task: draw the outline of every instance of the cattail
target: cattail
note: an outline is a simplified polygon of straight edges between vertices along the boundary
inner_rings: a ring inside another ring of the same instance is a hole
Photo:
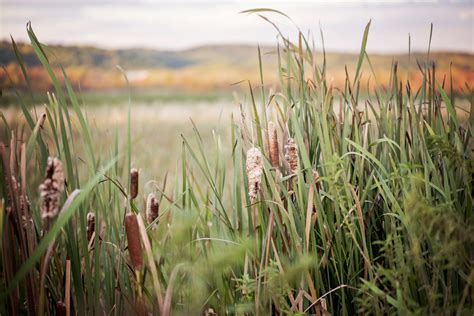
[[[285,159],[288,164],[289,170],[291,174],[293,174],[297,172],[298,166],[298,148],[293,138],[288,138],[288,139],[285,146]]]
[[[268,143],[269,151],[269,159],[272,166],[272,167],[277,168],[279,167],[279,147],[276,127],[274,123],[270,121],[268,124],[268,135],[269,145]]]
[[[94,233],[95,225],[95,215],[93,212],[89,212],[87,215],[87,239],[89,243]]]
[[[319,192],[321,186],[319,182],[319,172],[318,174],[317,170],[313,169],[312,172],[313,177],[316,184],[316,188]]]
[[[131,171],[131,180],[130,193],[131,199],[135,199],[137,197],[138,193],[138,187],[139,173],[137,169],[136,168],[132,168]]]
[[[66,304],[64,302],[60,301],[59,300],[56,304],[56,315],[61,316],[65,316],[67,315],[67,311]]]
[[[140,235],[138,223],[136,215],[133,213],[128,213],[125,217],[125,226],[128,244],[128,249],[131,261],[133,267],[138,270],[142,268],[143,264],[142,257],[142,248],[140,240]]]
[[[258,196],[260,190],[261,180],[263,172],[263,158],[261,153],[259,149],[254,147],[249,149],[247,153],[246,170],[248,178],[249,194],[248,192],[252,204],[255,202]]]
[[[64,184],[65,182],[63,168],[61,161],[57,158],[49,157],[47,161],[45,180],[39,187],[40,195],[42,202],[40,209],[41,211],[41,216],[43,219],[48,218],[54,218],[57,214],[59,210],[60,196],[64,189]]]
[[[159,206],[158,202],[153,193],[150,193],[148,196],[146,206],[146,214],[148,223],[151,224],[158,216],[158,212]]]

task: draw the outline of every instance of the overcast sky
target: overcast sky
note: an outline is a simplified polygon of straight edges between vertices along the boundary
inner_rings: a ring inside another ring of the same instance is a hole
[[[288,14],[302,30],[315,32],[316,44],[320,43],[319,34],[319,24],[323,30],[326,48],[333,51],[355,51],[359,49],[363,30],[368,20],[372,19],[368,48],[368,52],[406,52],[408,48],[408,33],[412,34],[412,50],[427,51],[430,23],[434,23],[432,50],[453,50],[474,53],[474,0],[458,1],[411,1],[407,0],[389,1],[364,1],[360,0],[340,1],[305,0],[290,1],[180,0],[121,0],[117,1],[109,0],[0,0],[0,39],[8,39],[11,33],[16,40],[27,40],[25,26],[27,21],[31,21],[34,29],[40,40],[47,43],[84,44],[115,48],[142,47],[162,49],[181,49],[205,44],[242,43],[266,45],[275,43],[276,33],[273,27],[255,15],[239,14],[242,10],[259,7],[266,7],[281,10]],[[295,28],[289,21],[275,14],[264,14],[277,23],[285,33],[294,36]]]

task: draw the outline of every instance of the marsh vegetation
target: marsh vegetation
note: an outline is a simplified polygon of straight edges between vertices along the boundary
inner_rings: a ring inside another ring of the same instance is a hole
[[[257,82],[245,82],[249,91],[230,105],[192,105],[183,112],[181,107],[135,105],[133,99],[120,107],[84,107],[64,71],[62,86],[31,26],[28,31],[34,51],[54,85],[45,106],[34,108],[20,102],[23,117],[11,126],[4,115],[4,141],[1,145],[1,218],[2,253],[1,313],[76,314],[234,314],[238,315],[297,314],[339,315],[370,314],[470,315],[474,308],[474,225],[472,195],[472,123],[473,119],[472,88],[467,84],[454,91],[451,73],[439,81],[429,55],[419,61],[416,87],[396,64],[391,65],[389,78],[377,78],[365,48],[371,23],[366,25],[359,56],[338,87],[328,79],[325,55],[314,53],[311,44],[301,33],[294,43],[282,35],[275,53],[277,84],[268,89],[261,65]],[[362,75],[371,77],[368,93],[360,93]]]

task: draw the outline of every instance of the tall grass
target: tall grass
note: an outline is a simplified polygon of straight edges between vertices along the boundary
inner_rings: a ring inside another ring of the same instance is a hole
[[[271,313],[352,315],[357,313],[378,314],[472,314],[474,299],[474,229],[472,197],[472,136],[473,108],[471,87],[466,87],[471,108],[468,122],[459,122],[457,100],[446,91],[449,85],[435,80],[435,67],[426,60],[419,62],[423,85],[416,89],[398,79],[396,63],[389,83],[374,82],[372,93],[364,100],[359,93],[364,63],[371,64],[365,48],[371,23],[365,29],[355,73],[348,74],[343,89],[332,87],[328,77],[324,55],[319,58],[303,34],[293,43],[281,34],[278,50],[280,85],[276,91],[266,89],[262,70],[258,90],[249,85],[248,107],[242,105],[241,117],[233,118],[231,143],[225,143],[216,135],[214,148],[205,147],[197,127],[193,139],[184,138],[178,176],[172,191],[164,185],[140,186],[131,193],[130,174],[134,155],[147,154],[134,152],[131,138],[110,140],[110,147],[100,152],[94,152],[90,127],[65,73],[63,87],[53,71],[46,53],[29,25],[27,31],[38,58],[49,73],[55,89],[49,96],[44,126],[17,94],[30,132],[6,129],[11,143],[1,145],[2,168],[0,209],[2,246],[1,314],[31,313],[48,314],[62,313],[127,315],[131,313],[265,315]],[[56,156],[63,164],[66,182],[59,215],[48,226],[41,218],[37,186],[43,181],[48,156]],[[160,209],[152,222],[146,221],[145,197],[154,193]],[[262,155],[251,162],[262,170],[251,174],[250,189],[246,160],[249,149]],[[127,226],[128,240],[136,239],[129,254],[125,224],[133,216],[133,229]],[[27,82],[27,70],[13,41]],[[117,152],[121,141],[129,148],[126,153]],[[94,213],[93,235],[87,225]],[[137,264],[137,250],[143,257],[141,264]]]

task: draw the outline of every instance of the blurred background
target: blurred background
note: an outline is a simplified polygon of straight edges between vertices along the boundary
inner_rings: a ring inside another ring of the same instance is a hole
[[[271,8],[286,13],[294,22],[278,14],[262,14],[278,25],[284,35],[296,40],[297,27],[314,40],[315,49],[321,51],[323,47],[320,30],[322,30],[331,75],[337,84],[344,80],[344,65],[351,65],[359,50],[364,27],[371,18],[372,22],[367,49],[375,64],[384,65],[376,69],[382,74],[389,71],[392,57],[402,61],[409,50],[409,36],[411,52],[427,54],[430,36],[430,24],[434,24],[431,46],[432,55],[442,73],[453,61],[453,71],[461,74],[457,87],[465,80],[472,83],[474,42],[474,5],[472,1],[455,1],[451,0],[425,1],[400,0],[392,1],[320,1],[316,0],[296,1],[164,0],[1,0],[0,63],[7,68],[12,80],[3,72],[0,76],[2,88],[7,89],[14,85],[21,85],[21,75],[9,43],[11,35],[18,43],[28,42],[26,23],[30,21],[40,40],[49,45],[53,54],[52,62],[63,65],[72,81],[84,91],[108,91],[124,88],[124,82],[115,66],[119,65],[126,70],[132,86],[143,89],[204,93],[208,97],[224,90],[234,90],[233,83],[243,80],[258,81],[257,44],[262,47],[264,66],[269,69],[266,83],[272,84],[277,70],[271,51],[276,44],[277,32],[273,26],[258,16],[240,13],[245,10],[255,8]],[[27,65],[31,67],[33,89],[43,91],[49,90],[50,84],[30,49],[21,44]]]
[[[90,119],[96,122],[98,139],[111,139],[116,132],[121,139],[127,113],[121,105],[128,104],[128,95],[132,97],[135,148],[145,150],[150,142],[165,150],[157,150],[155,155],[136,156],[136,164],[163,171],[175,168],[176,158],[168,152],[179,153],[181,136],[192,134],[191,117],[200,128],[205,139],[213,139],[217,132],[226,138],[230,113],[235,112],[248,91],[248,79],[255,88],[261,83],[257,46],[261,48],[265,87],[277,89],[278,68],[275,51],[278,33],[274,26],[257,14],[241,13],[252,8],[271,8],[286,13],[291,20],[278,13],[260,13],[279,27],[283,35],[297,41],[298,28],[313,41],[318,62],[322,63],[323,39],[330,82],[335,87],[343,88],[346,65],[350,72],[355,66],[365,26],[371,20],[367,50],[379,82],[387,85],[393,61],[398,62],[401,76],[410,79],[414,86],[421,80],[417,65],[428,60],[435,63],[439,80],[451,72],[454,78],[452,89],[461,93],[466,86],[473,87],[474,80],[474,5],[472,0],[414,1],[410,0],[378,1],[349,0],[343,1],[302,0],[298,1],[168,0],[0,0],[0,84],[2,92],[0,103],[9,120],[21,120],[15,91],[24,91],[27,87],[11,45],[11,37],[17,42],[26,64],[34,92],[29,102],[40,106],[47,101],[46,92],[51,90],[52,84],[30,46],[25,25],[29,20],[40,41],[44,44],[51,63],[55,66],[63,66],[86,107]],[[124,68],[131,86],[126,83],[116,65]]]

